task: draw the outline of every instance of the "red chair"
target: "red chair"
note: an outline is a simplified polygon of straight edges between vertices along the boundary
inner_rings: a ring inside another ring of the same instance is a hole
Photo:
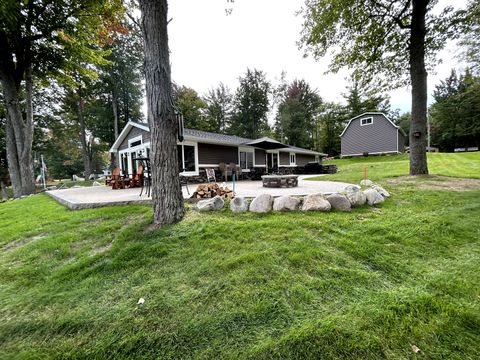
[[[138,167],[137,172],[130,180],[130,188],[137,187],[142,187],[143,181],[143,165],[140,164]]]
[[[120,172],[120,168],[117,167],[112,170],[112,173],[111,177],[107,178],[106,181],[106,185],[111,186],[112,186],[112,189],[124,189],[125,187],[125,181]]]

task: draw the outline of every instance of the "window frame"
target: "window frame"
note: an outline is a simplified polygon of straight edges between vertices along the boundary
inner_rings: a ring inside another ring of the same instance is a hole
[[[141,135],[134,137],[128,140],[128,148],[135,148],[143,145],[143,136]],[[137,142],[140,141],[140,143],[138,144],[133,145],[133,143]]]
[[[360,121],[360,126],[365,126],[372,125],[373,123],[373,117],[368,117],[364,118],[361,118]],[[370,120],[369,122],[365,122],[364,124],[364,120],[367,121],[365,120]]]
[[[296,166],[296,153],[292,152],[290,152],[289,155],[289,160],[290,166]],[[292,155],[293,157],[293,163],[292,160]]]
[[[198,143],[196,142],[185,141],[181,142],[177,142],[177,146],[180,146],[182,150],[182,168],[185,168],[185,155],[184,146],[190,146],[194,147],[194,152],[195,170],[193,171],[181,171],[179,174],[182,176],[198,176],[199,174],[198,150]]]
[[[252,167],[253,169],[256,165],[255,164],[255,148],[239,147],[238,152],[238,164],[242,169],[243,172],[249,172]],[[243,168],[241,163],[241,153],[245,153],[246,154],[245,163],[246,168]],[[251,167],[248,167],[248,153],[250,153],[252,157]]]

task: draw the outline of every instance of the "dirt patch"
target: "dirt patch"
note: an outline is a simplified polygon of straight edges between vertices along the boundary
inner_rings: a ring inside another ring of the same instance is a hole
[[[423,190],[434,190],[455,191],[459,192],[468,191],[480,190],[480,179],[458,178],[447,177],[443,176],[431,175],[429,176],[423,176],[419,177],[411,176],[406,176],[388,179],[385,181],[389,184],[394,185],[413,185],[417,188]]]
[[[93,256],[107,251],[112,248],[112,243],[108,243],[107,245],[101,246],[96,246],[91,250],[90,255]]]
[[[39,234],[29,238],[21,239],[16,240],[7,244],[3,247],[3,251],[7,251],[11,250],[16,249],[34,241],[36,241],[44,238],[47,236],[44,234]]]
[[[103,219],[101,218],[93,218],[88,220],[87,219],[84,223],[86,224],[95,225],[101,224],[103,221]]]

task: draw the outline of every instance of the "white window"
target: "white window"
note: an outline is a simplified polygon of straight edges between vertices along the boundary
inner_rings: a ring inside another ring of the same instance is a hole
[[[182,144],[178,144],[177,147],[178,157],[178,161],[180,172],[184,175],[198,175],[198,153],[196,144],[192,143],[193,144],[186,143]]]
[[[361,126],[369,125],[373,123],[373,118],[371,117],[367,118],[365,118],[361,119]]]
[[[296,154],[294,153],[290,153],[290,165],[292,166],[296,165]]]
[[[253,160],[253,155],[254,155],[253,151],[240,151],[239,154],[239,160],[240,166],[242,170],[248,170],[254,167]]]
[[[128,144],[129,144],[129,148],[131,148],[142,145],[143,142],[142,135],[136,137],[135,138],[129,139]]]

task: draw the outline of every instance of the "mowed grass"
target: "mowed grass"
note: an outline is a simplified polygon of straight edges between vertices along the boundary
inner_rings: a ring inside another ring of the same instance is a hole
[[[409,154],[402,154],[400,155],[393,155],[375,156],[332,160],[325,163],[330,164],[336,164],[339,170],[338,174],[327,175],[316,180],[336,180],[357,183],[364,177],[364,168],[366,167],[368,178],[374,181],[378,181],[390,177],[405,176],[409,174]],[[454,177],[476,178],[480,179],[480,152],[474,152],[470,153],[428,153],[428,165],[430,174]]]
[[[182,222],[156,231],[148,229],[152,219],[150,207],[136,206],[112,207],[70,212],[43,194],[0,204],[0,358],[12,359],[87,358],[244,359],[480,359],[480,190],[455,192],[420,190],[414,185],[388,186],[393,197],[377,208],[363,207],[348,213],[282,213],[234,215],[228,210],[202,215],[190,209]],[[422,350],[416,354],[412,349],[413,344]],[[139,298],[146,299],[143,305],[137,305]]]

